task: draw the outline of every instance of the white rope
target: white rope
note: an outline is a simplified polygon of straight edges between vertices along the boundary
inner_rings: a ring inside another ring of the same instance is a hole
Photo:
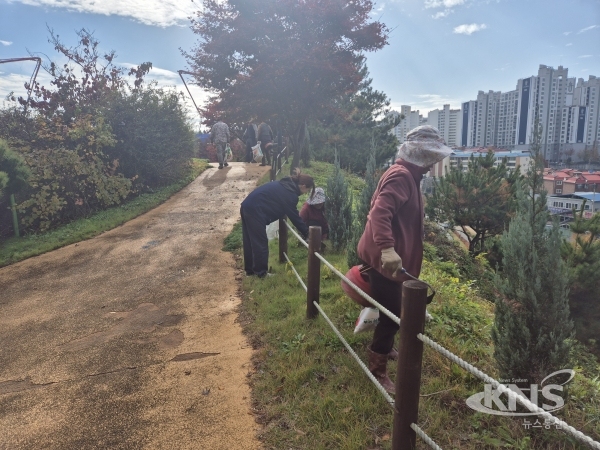
[[[300,242],[307,248],[309,248],[309,246],[307,242],[291,227],[287,221],[288,220],[284,220],[284,222],[289,230],[293,233]]]
[[[419,333],[417,336],[420,340],[461,367],[495,388],[501,393],[506,393],[509,399],[516,400],[531,411],[536,413],[541,416],[552,424],[558,425],[574,437],[587,444],[592,448],[600,450],[600,442],[595,441],[578,430],[552,415],[533,403],[525,397],[518,394],[499,382],[452,353],[423,334]]]
[[[318,258],[339,277],[343,280],[364,298],[376,307],[383,313],[387,316],[394,322],[400,326],[400,319],[386,308],[384,307],[371,297],[362,290],[340,272],[332,265],[321,255],[315,251],[314,255]]]
[[[300,276],[299,275],[294,266],[285,252],[283,252],[283,254],[290,265],[292,269],[298,280],[304,289],[306,291],[307,291],[307,287]]]
[[[412,423],[410,426],[416,433],[425,442],[432,448],[435,450],[442,450],[428,435],[419,428],[416,424]]]
[[[391,396],[389,395],[378,381],[372,374],[361,359],[358,356],[347,342],[328,317],[317,302],[313,302],[313,303],[323,317],[330,326],[339,339],[340,339],[346,348],[376,387],[382,394],[386,400],[393,408],[395,403]]]
[[[332,265],[321,255],[316,252],[314,254],[329,268],[340,278],[343,280],[353,289],[360,295],[387,316],[393,321],[400,326],[400,319],[370,296],[357,286],[340,272]],[[426,321],[430,321],[432,317],[426,310]]]

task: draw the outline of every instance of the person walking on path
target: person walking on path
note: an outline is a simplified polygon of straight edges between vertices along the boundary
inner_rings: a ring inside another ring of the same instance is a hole
[[[262,161],[261,166],[270,165],[271,163],[271,159],[270,155],[273,144],[273,133],[271,128],[266,122],[262,122],[258,127],[258,139],[261,143],[261,149],[264,155]]]
[[[253,157],[252,147],[257,144],[258,128],[254,123],[249,122],[242,138],[246,145],[246,153],[245,162],[250,163],[254,163],[256,162]]]
[[[328,237],[329,228],[327,220],[324,214],[324,210],[326,198],[323,188],[317,187],[314,192],[314,195],[305,202],[301,209],[299,214],[308,227],[313,226],[317,226],[321,227],[322,233],[322,239],[327,239]]]
[[[226,147],[230,140],[230,134],[229,127],[223,122],[219,120],[219,121],[215,123],[211,129],[210,134],[210,141],[215,144],[217,153],[217,157],[219,164],[219,169],[223,169],[224,166],[228,166],[225,156]]]
[[[311,198],[314,193],[314,178],[298,173],[290,177],[286,177],[281,180],[267,183],[259,187],[249,194],[241,204],[240,212],[242,221],[244,264],[246,275],[255,275],[262,278],[268,275],[268,259],[269,253],[266,226],[274,221],[287,216],[305,239],[308,235],[308,227],[298,214],[297,205],[300,194],[311,192]]]
[[[409,278],[399,272],[402,268],[415,277],[419,277],[423,257],[424,213],[420,181],[433,165],[451,154],[452,150],[447,146],[436,128],[427,125],[418,127],[409,132],[405,142],[400,146],[396,162],[382,175],[372,199],[366,226],[357,247],[358,257],[372,268],[368,272],[369,280],[373,298],[395,315],[400,317],[401,305],[402,283]],[[387,375],[387,362],[393,349],[394,338],[399,326],[385,315],[380,313],[380,318],[368,350],[369,369],[389,394],[395,395],[394,385]]]

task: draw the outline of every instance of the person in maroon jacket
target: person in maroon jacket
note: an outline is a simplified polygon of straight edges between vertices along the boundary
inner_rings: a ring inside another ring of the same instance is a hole
[[[323,188],[317,187],[314,192],[313,197],[308,199],[304,204],[299,214],[300,216],[307,226],[321,226],[322,239],[328,239],[329,226],[324,214],[324,209],[326,198]]]
[[[438,130],[425,124],[412,130],[407,135],[406,141],[400,146],[395,163],[382,175],[371,201],[371,206],[364,232],[357,247],[358,256],[371,267],[368,274],[373,298],[399,318],[401,307],[401,284],[409,278],[399,272],[402,268],[415,277],[419,277],[423,256],[423,221],[424,215],[423,200],[420,188],[420,181],[433,165],[451,154],[452,150],[446,145]],[[395,394],[394,386],[387,374],[387,360],[398,356],[393,350],[394,339],[399,326],[385,315],[381,313],[379,321],[374,333],[372,342],[368,349],[369,369],[389,394]]]

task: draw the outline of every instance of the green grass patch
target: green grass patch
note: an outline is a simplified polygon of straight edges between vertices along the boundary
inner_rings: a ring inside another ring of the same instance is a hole
[[[242,282],[244,296],[241,308],[242,323],[255,352],[253,373],[250,379],[257,420],[264,426],[260,438],[268,449],[391,449],[393,412],[322,318],[306,320],[306,295],[293,273],[290,265],[278,263],[278,241],[270,241],[270,263],[276,276],[268,278],[245,277]],[[583,449],[587,447],[564,433],[553,429],[524,429],[522,418],[501,417],[475,412],[466,405],[466,398],[484,390],[484,383],[426,346],[423,363],[419,424],[442,448],[475,450],[502,448],[531,449]],[[422,277],[436,288],[437,295],[428,309],[434,318],[426,327],[426,334],[449,350],[493,377],[497,376],[490,333],[493,322],[493,304],[481,298],[478,284],[453,267],[441,265],[438,252],[429,247],[430,260],[424,262]],[[600,440],[600,366],[596,358],[577,344],[573,353],[573,366],[578,373],[570,385],[567,403],[556,415],[596,440]],[[320,303],[326,313],[360,357],[366,362],[366,348],[372,337],[372,333],[352,334],[361,307],[353,303],[341,290],[339,278],[322,265]],[[290,233],[287,253],[304,281],[307,273],[307,251]],[[347,270],[345,254],[326,253],[326,258],[343,273]],[[315,163],[303,171],[319,180],[326,180],[326,169],[319,173],[321,163]],[[395,366],[389,363],[390,377],[395,380]],[[417,449],[430,448],[419,441]]]
[[[177,182],[151,193],[143,194],[123,204],[96,213],[87,218],[82,218],[43,234],[27,235],[20,238],[10,238],[0,244],[0,267],[8,265],[61,247],[88,239],[118,226],[154,208],[165,201],[177,192],[190,183],[210,166],[207,160],[193,159],[188,176]]]
[[[243,245],[242,236],[242,232],[241,221],[238,221],[234,226],[232,230],[228,236],[224,240],[224,245],[222,249],[224,251],[232,252],[236,250],[241,249]]]

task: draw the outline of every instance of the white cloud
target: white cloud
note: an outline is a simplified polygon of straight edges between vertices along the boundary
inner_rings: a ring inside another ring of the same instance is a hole
[[[488,27],[484,24],[464,24],[458,26],[454,28],[453,33],[458,34],[463,34],[470,35],[473,33],[487,28]]]
[[[436,14],[432,15],[432,18],[437,19],[445,17],[452,13],[454,11],[451,9],[445,9],[445,10],[437,12]]]
[[[593,25],[582,29],[577,32],[577,34],[580,34],[589,31],[593,29],[598,28],[600,27],[600,25]]]
[[[568,46],[566,47],[574,45],[571,43],[569,43],[565,45]]]
[[[13,42],[11,41],[0,40],[0,44],[4,45],[5,46],[9,46],[13,44]]]
[[[577,57],[579,58],[589,58],[593,56],[594,55],[589,55],[585,54],[587,55],[581,55]]]
[[[391,102],[391,108],[400,111],[402,105],[411,105],[411,111],[417,111],[425,117],[427,117],[428,112],[435,109],[443,109],[444,104],[449,104],[451,109],[460,109],[463,99],[453,98],[448,96],[436,94],[422,94],[420,95],[413,95],[411,99],[400,103],[396,102]]]
[[[452,8],[452,7],[464,4],[466,0],[425,0],[425,8],[437,8],[441,7],[448,8]]]
[[[130,17],[144,24],[163,27],[187,24],[189,18],[199,7],[192,1],[166,0],[104,0],[100,1],[78,0],[16,0],[28,5],[61,8],[76,12]]]
[[[571,34],[572,32],[573,31],[569,31],[567,32],[563,32],[563,35],[567,36]]]

